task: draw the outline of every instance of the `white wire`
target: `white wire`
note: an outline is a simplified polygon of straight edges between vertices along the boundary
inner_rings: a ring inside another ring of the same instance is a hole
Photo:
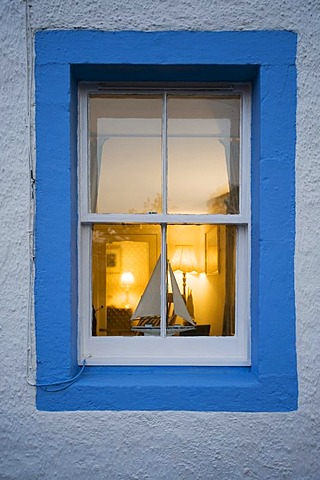
[[[83,362],[82,366],[79,372],[73,377],[72,378],[60,381],[40,383],[32,382],[27,379],[27,383],[31,386],[36,387],[38,387],[48,392],[53,393],[61,391],[67,388],[77,381],[83,373],[86,365],[86,359],[84,359]]]
[[[30,179],[29,192],[29,218],[28,239],[29,275],[27,315],[27,338],[26,381],[31,386],[41,388],[49,392],[57,392],[66,389],[76,381],[82,374],[86,365],[86,359],[84,359],[80,371],[72,378],[65,380],[48,383],[37,383],[35,380],[35,374],[36,368],[35,361],[36,357],[35,350],[35,343],[34,333],[35,329],[34,314],[34,301],[35,257],[34,243],[35,213],[35,166],[34,143],[34,132],[33,125],[34,113],[32,100],[34,95],[34,53],[33,55],[34,41],[31,24],[29,0],[25,0],[26,56],[27,105],[26,108],[26,126],[28,133],[28,162]],[[30,381],[30,375],[34,377],[34,381]]]
[[[32,103],[34,84],[33,38],[31,24],[29,0],[25,0],[25,26],[26,56],[26,77],[27,87],[26,126],[28,134],[28,163],[30,179],[29,192],[29,217],[28,240],[29,276],[27,315],[28,322],[27,327],[27,381],[29,384],[29,377],[32,373],[35,377],[35,368],[34,323],[34,276],[35,272],[34,267],[34,225],[35,203],[35,183],[34,152],[33,148],[34,142],[34,138],[32,125],[33,113],[33,107]]]

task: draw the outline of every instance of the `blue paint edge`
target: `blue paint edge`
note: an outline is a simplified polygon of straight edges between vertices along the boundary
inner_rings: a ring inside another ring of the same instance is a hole
[[[178,410],[201,411],[287,411],[296,409],[298,400],[295,335],[294,259],[295,219],[295,194],[296,34],[288,32],[114,32],[79,31],[46,31],[36,33],[36,146],[37,150],[35,319],[36,323],[37,378],[40,383],[66,379],[78,372],[76,349],[77,329],[77,193],[76,189],[77,139],[76,113],[77,109],[77,84],[78,80],[125,81],[231,81],[251,82],[253,89],[252,160],[252,260],[251,275],[252,367],[88,367],[78,382],[62,392],[52,393],[37,389],[36,405],[39,410],[55,411],[74,410]]]

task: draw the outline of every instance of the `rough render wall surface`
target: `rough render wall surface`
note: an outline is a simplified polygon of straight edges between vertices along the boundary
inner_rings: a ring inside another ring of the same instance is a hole
[[[319,0],[268,0],[230,0],[223,2],[212,0],[189,1],[115,0],[28,0],[31,29],[85,28],[111,30],[229,30],[282,29],[298,32],[298,85],[296,189],[297,193],[296,277],[297,343],[299,378],[299,411],[290,413],[260,414],[164,412],[86,412],[47,413],[35,410],[35,391],[25,383],[26,367],[29,248],[28,232],[29,226],[28,133],[26,65],[26,3],[21,0],[1,0],[0,5],[0,119],[1,217],[0,262],[1,361],[0,478],[24,480],[33,479],[174,479],[320,479],[319,361],[320,315],[319,275],[320,261],[318,244],[320,199],[319,119],[320,105],[319,87],[320,77],[320,5]]]

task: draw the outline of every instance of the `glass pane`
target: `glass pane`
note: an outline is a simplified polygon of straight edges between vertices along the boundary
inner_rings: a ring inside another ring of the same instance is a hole
[[[219,225],[169,225],[167,231],[169,268],[173,273],[179,289],[179,293],[174,294],[174,289],[169,284],[169,292],[173,292],[173,299],[175,319],[168,320],[171,325],[182,325],[178,336],[229,336],[235,334],[235,306],[236,226]],[[179,303],[179,296],[183,298],[185,308],[180,304],[178,313],[176,307],[176,299]]]
[[[232,214],[239,213],[239,147],[240,101],[239,97],[169,97],[168,100],[168,213],[206,214]]]
[[[236,226],[220,225],[168,225],[167,230],[168,260],[167,305],[166,336],[228,336],[235,334],[235,289],[236,267]],[[113,336],[160,335],[160,264],[161,236],[160,225],[94,225],[92,235],[92,336]]]
[[[132,213],[161,212],[161,133],[162,111],[162,98],[155,96],[119,95],[117,96],[91,96],[89,101],[90,111],[90,179],[91,211],[98,213]]]
[[[131,329],[139,323],[131,320],[147,286],[160,254],[161,236],[160,226],[150,225],[112,225],[94,225],[92,235],[92,336],[133,336],[143,334]],[[160,312],[156,315],[159,321]],[[158,286],[158,296],[160,291]]]

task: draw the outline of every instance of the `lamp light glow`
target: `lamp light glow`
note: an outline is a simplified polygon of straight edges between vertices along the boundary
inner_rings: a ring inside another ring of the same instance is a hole
[[[130,287],[134,282],[134,277],[132,273],[130,272],[123,272],[121,275],[120,281],[121,285]]]
[[[123,272],[120,278],[120,282],[121,286],[125,289],[125,302],[124,307],[127,309],[131,308],[129,295],[129,291],[135,281],[134,276],[131,272]]]

